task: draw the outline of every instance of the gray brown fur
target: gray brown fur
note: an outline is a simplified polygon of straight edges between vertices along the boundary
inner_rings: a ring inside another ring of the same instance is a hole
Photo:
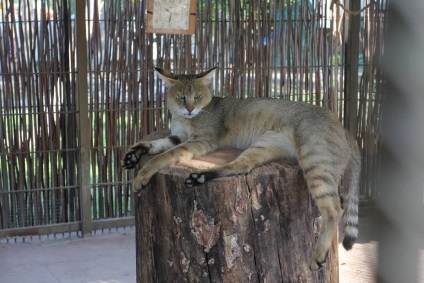
[[[146,141],[138,142],[130,148],[122,162],[123,168],[134,168],[143,154],[159,154],[141,168],[134,182],[134,191],[139,191],[147,184],[152,176],[160,169],[173,164],[209,153],[217,149],[230,147],[245,150],[237,159],[227,164],[192,174],[186,179],[185,184],[189,187],[202,184],[215,178],[246,173],[256,166],[278,159],[285,158],[296,159],[303,170],[311,195],[316,202],[322,217],[322,227],[311,259],[310,268],[317,271],[325,261],[332,240],[336,233],[337,226],[342,216],[345,229],[344,247],[349,250],[357,238],[358,230],[358,192],[360,168],[360,154],[356,142],[342,126],[334,112],[307,104],[283,100],[263,98],[254,98],[242,100],[228,98],[212,97],[209,89],[209,85],[214,73],[214,69],[195,75],[176,75],[160,69],[156,69],[158,76],[165,82],[167,89],[166,101],[173,118],[171,124],[171,137],[154,141]],[[342,194],[344,202],[344,214],[341,207],[338,187],[344,174],[350,177]],[[176,139],[182,143],[176,144]]]

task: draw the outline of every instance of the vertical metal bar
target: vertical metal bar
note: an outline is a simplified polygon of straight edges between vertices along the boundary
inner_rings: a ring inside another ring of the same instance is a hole
[[[357,130],[357,112],[358,90],[358,72],[359,48],[360,15],[352,14],[348,14],[348,27],[348,31],[347,50],[346,70],[345,93],[345,110],[344,121],[345,125],[354,136],[356,136]],[[350,0],[350,11],[356,11],[360,10],[360,0]]]
[[[373,225],[379,233],[378,261],[376,282],[420,282],[420,255],[424,240],[424,202],[423,198],[424,170],[424,152],[422,124],[424,120],[424,100],[422,99],[424,63],[422,52],[424,48],[424,30],[416,28],[421,25],[424,8],[422,0],[410,0],[406,1],[392,0],[389,5],[388,25],[385,40],[384,60],[382,65],[385,78],[383,85],[384,100],[383,105],[381,167],[381,175],[377,200],[377,210],[380,217],[373,219]]]
[[[81,149],[80,158],[80,198],[81,220],[81,228],[82,236],[91,236],[92,228],[91,201],[90,176],[90,156],[89,158],[90,147],[89,132],[91,128],[88,116],[88,96],[87,73],[86,29],[85,20],[85,8],[86,10],[85,0],[76,0],[76,39],[77,61],[77,92],[79,112],[79,132]]]

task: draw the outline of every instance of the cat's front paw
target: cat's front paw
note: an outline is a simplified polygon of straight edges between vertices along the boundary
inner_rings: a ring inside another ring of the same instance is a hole
[[[145,188],[149,182],[151,177],[146,173],[142,172],[142,170],[140,170],[133,182],[133,188],[132,188],[135,193],[139,192]]]
[[[125,156],[121,161],[121,166],[126,169],[132,169],[136,167],[141,157],[149,152],[149,150],[151,147],[151,143],[149,142],[140,142],[130,147],[128,151],[126,152]]]

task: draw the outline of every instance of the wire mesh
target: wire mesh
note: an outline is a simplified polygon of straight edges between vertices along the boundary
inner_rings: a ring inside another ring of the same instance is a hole
[[[93,220],[124,217],[133,215],[133,199],[130,186],[135,173],[124,171],[119,165],[126,148],[150,132],[168,128],[170,117],[166,109],[164,87],[154,75],[153,67],[157,66],[177,72],[197,72],[217,66],[218,70],[211,86],[214,95],[243,98],[263,96],[301,101],[332,109],[344,120],[345,102],[351,98],[346,88],[345,73],[350,64],[345,60],[347,27],[349,14],[330,0],[307,0],[255,1],[251,0],[217,1],[206,0],[198,1],[196,34],[190,35],[146,34],[144,27],[146,0],[122,1],[86,1],[87,62],[88,70],[88,113],[81,113],[79,106],[76,59],[75,6],[73,1],[18,1],[3,1],[0,10],[0,164],[0,229],[81,221],[80,208],[80,136],[88,135],[91,142],[90,154],[91,214]],[[361,193],[365,198],[375,195],[378,177],[381,89],[379,63],[382,55],[387,2],[383,0],[371,1],[364,0],[362,6],[370,4],[359,16],[361,23],[360,35],[359,76],[358,120],[353,122],[364,160]],[[90,126],[88,132],[81,133],[78,123],[80,115],[89,116]]]

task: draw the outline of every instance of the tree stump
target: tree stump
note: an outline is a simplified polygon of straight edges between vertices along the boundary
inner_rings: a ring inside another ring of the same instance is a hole
[[[228,150],[220,150],[203,158],[163,169],[154,176],[146,189],[142,191],[136,202],[136,238],[137,282],[141,283],[148,282],[338,282],[337,238],[335,239],[326,264],[319,272],[309,271],[309,263],[319,228],[319,221],[317,209],[308,192],[301,169],[294,165],[282,162],[275,162],[255,168],[248,174],[216,179],[199,187],[189,188],[184,187],[184,181],[191,171],[229,162],[236,157],[239,152]]]

